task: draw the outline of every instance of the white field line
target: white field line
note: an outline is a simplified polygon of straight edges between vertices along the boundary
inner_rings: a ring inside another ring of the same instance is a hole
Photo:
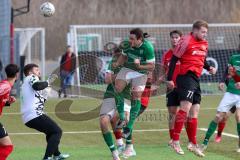
[[[97,131],[68,131],[62,133],[64,134],[94,134],[101,133],[101,131],[99,130]],[[10,135],[41,135],[44,133],[36,132],[21,132],[17,133],[7,133]],[[148,129],[144,130],[134,130],[134,132],[159,132],[168,131],[168,129]]]
[[[102,132],[99,130],[97,131],[68,131],[62,133],[64,134],[98,134]],[[134,132],[165,132],[169,130],[167,129],[147,129],[143,130],[134,130]],[[9,133],[9,135],[43,135],[43,133],[35,132],[21,132],[17,133]],[[222,135],[233,138],[238,138],[238,136],[236,135],[223,132]],[[198,128],[198,130],[206,132],[207,130],[207,128]],[[216,130],[215,133],[217,133]]]
[[[228,133],[223,132],[222,135],[233,138],[238,138],[236,139],[240,138],[236,135]],[[209,129],[205,128],[198,128],[199,130],[207,132],[206,131]],[[217,131],[214,132],[217,133]]]
[[[148,109],[145,111],[144,112],[159,111],[165,111],[169,110],[166,108],[164,109]],[[11,112],[7,113],[3,113],[3,115],[21,115],[21,113],[19,112]],[[204,108],[200,109],[200,111],[203,110],[215,110],[218,108]],[[82,113],[87,111],[72,111],[74,112],[69,112],[72,113]],[[45,112],[43,113],[50,114],[54,114],[57,112]],[[57,113],[62,113],[62,114],[66,113],[70,113],[68,112],[59,112]]]

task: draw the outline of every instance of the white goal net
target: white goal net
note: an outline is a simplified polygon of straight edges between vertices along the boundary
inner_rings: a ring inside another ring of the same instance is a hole
[[[163,52],[170,48],[170,39],[169,35],[170,31],[175,30],[181,30],[185,34],[191,32],[192,25],[188,24],[153,24],[145,25],[138,24],[134,25],[70,25],[69,43],[73,46],[75,51],[79,56],[90,55],[94,56],[102,61],[101,68],[95,68],[99,70],[98,74],[90,78],[96,78],[89,80],[84,77],[84,70],[81,66],[78,72],[78,77],[79,79],[78,84],[85,85],[92,88],[97,89],[103,90],[105,86],[103,80],[105,71],[108,63],[111,58],[111,55],[104,54],[103,47],[106,43],[111,42],[119,43],[123,40],[127,38],[130,30],[138,27],[143,29],[143,31],[148,33],[151,37],[147,38],[154,44],[157,63],[160,63]],[[222,92],[218,91],[217,85],[221,78],[227,65],[229,57],[231,54],[237,51],[239,43],[240,24],[209,24],[208,40],[209,44],[208,61],[217,68],[217,75],[210,75],[205,71],[203,71],[201,79],[201,86],[203,94],[210,94],[214,95],[218,94],[222,94]],[[84,61],[84,59],[80,59],[80,61]]]

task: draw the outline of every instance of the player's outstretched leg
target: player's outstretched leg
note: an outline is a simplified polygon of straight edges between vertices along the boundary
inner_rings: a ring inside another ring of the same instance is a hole
[[[119,120],[117,121],[115,129],[118,130],[116,129],[121,129],[125,126],[127,122],[125,120],[124,105],[124,98],[122,94],[120,93],[116,93],[115,99],[116,103],[116,107],[119,115]]]
[[[187,129],[188,133],[189,143],[187,147],[188,150],[192,152],[196,155],[200,157],[204,157],[205,156],[200,147],[197,143],[197,136],[198,120],[198,114],[200,107],[200,102],[198,102],[194,101],[195,104],[193,105],[192,106],[189,113],[189,116],[186,123],[187,125]]]
[[[187,116],[187,113],[184,111],[180,109],[177,113],[176,116],[174,128],[173,140],[171,144],[170,145],[176,152],[177,153],[181,155],[185,154],[184,153],[184,152],[181,147],[180,144],[179,140],[181,131],[182,129]]]
[[[224,118],[222,121],[218,123],[218,128],[217,133],[215,137],[215,141],[216,143],[220,143],[222,139],[222,133],[225,127],[226,121]]]
[[[126,147],[123,153],[123,157],[126,158],[133,157],[131,156],[136,156],[136,152],[133,146],[132,135],[132,131],[131,134],[127,137],[126,142]]]
[[[237,123],[237,130],[239,138],[238,146],[237,151],[239,154],[240,152],[240,123]]]
[[[0,155],[0,160],[6,160],[9,155],[10,155],[13,150],[13,145],[11,141],[9,136],[7,135],[7,131],[6,133],[4,128],[1,129],[4,129],[0,131]],[[1,125],[0,127],[2,127],[1,122],[0,125]],[[1,132],[1,131],[5,131],[3,132]]]
[[[119,119],[119,117],[117,115],[119,114],[115,114],[113,118],[111,119],[111,123],[113,131],[116,141],[117,149],[119,154],[121,154],[125,149],[125,145],[122,138],[122,133],[121,129],[115,129],[116,123]]]
[[[237,108],[236,111],[235,116],[237,124],[237,131],[239,138],[239,140],[237,152],[239,152],[240,154],[240,108]]]
[[[215,119],[210,122],[209,126],[207,131],[203,142],[201,148],[202,151],[206,150],[209,142],[209,140],[214,133],[217,127],[218,123],[222,121],[226,116],[226,112],[222,112],[218,111],[216,115]]]
[[[58,145],[59,145],[62,134],[62,130],[61,129],[52,119],[45,115],[42,115],[29,121],[24,125],[29,126],[27,127],[32,128],[44,133],[45,133],[47,142],[47,146],[43,160],[47,159],[45,160],[51,159],[54,154],[54,160],[60,160],[68,158],[70,156],[67,154],[61,154],[58,150]]]
[[[124,95],[123,91],[125,88],[127,84],[128,83],[124,80],[120,78],[119,80],[118,77],[117,77],[115,81],[115,96],[116,106],[119,116],[119,120],[116,125],[116,129],[122,129],[125,124],[126,124],[124,112]],[[119,75],[121,75],[120,73],[125,72],[121,69],[119,73]]]
[[[131,101],[131,105],[130,116],[129,121],[127,125],[124,129],[123,131],[123,135],[122,135],[124,139],[125,137],[125,139],[131,134],[133,127],[134,123],[138,115],[139,111],[141,107],[141,103],[140,100],[136,99],[138,100],[133,100]]]
[[[109,131],[108,126],[110,122],[109,116],[105,115],[106,116],[101,116],[100,119],[100,125],[102,132],[102,133],[104,140],[112,154],[113,160],[120,160],[118,152],[116,148],[112,137],[112,133]]]

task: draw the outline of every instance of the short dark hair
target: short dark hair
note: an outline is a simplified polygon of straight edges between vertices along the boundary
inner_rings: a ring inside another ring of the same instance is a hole
[[[170,33],[170,37],[174,36],[172,35],[174,34],[178,34],[180,37],[184,34],[179,30],[172,30]]]
[[[143,29],[137,28],[135,28],[131,30],[130,33],[130,34],[134,34],[138,40],[139,39],[141,38],[144,39],[144,34],[142,30]]]
[[[25,65],[23,71],[25,76],[27,76],[31,70],[35,67],[37,67],[38,69],[39,66],[33,63]]]
[[[208,23],[206,21],[202,20],[198,20],[194,22],[192,28],[193,29],[201,29],[199,28],[204,27],[208,29]]]
[[[8,64],[5,68],[5,73],[6,71],[7,78],[14,78],[17,74],[19,71],[19,67],[15,64]]]

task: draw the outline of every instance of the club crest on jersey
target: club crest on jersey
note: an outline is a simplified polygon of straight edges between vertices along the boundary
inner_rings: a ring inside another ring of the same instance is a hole
[[[206,54],[206,52],[204,51],[193,51],[192,54],[193,55],[205,56]]]

